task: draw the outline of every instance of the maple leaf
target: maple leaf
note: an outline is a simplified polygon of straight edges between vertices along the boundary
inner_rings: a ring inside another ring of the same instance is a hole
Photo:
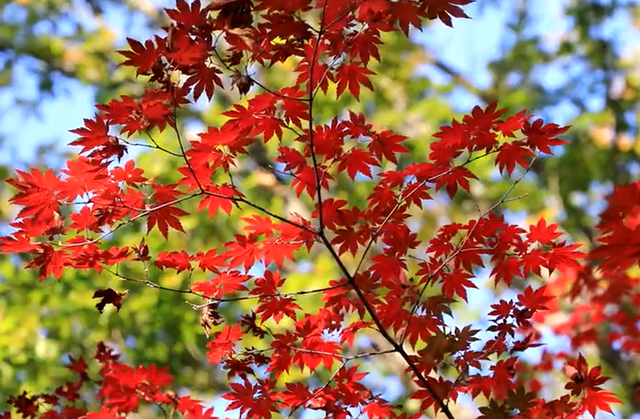
[[[548,267],[552,272],[557,268],[561,267],[566,268],[572,268],[579,269],[581,265],[578,259],[582,259],[587,256],[584,252],[575,251],[583,245],[579,244],[567,244],[565,240],[561,242],[555,243],[549,251],[548,258]]]
[[[406,333],[407,341],[414,345],[415,345],[420,341],[425,342],[433,333],[437,333],[442,325],[442,321],[436,316],[428,314],[426,315],[415,315]],[[397,321],[403,317],[401,316],[396,316]],[[406,322],[402,320],[402,324],[406,326]]]
[[[335,80],[333,73],[329,71],[330,69],[328,64],[324,63],[314,63],[313,68],[313,80],[309,84],[310,70],[309,60],[306,57],[301,60],[297,66],[293,71],[299,74],[295,83],[300,86],[307,82],[307,88],[308,90],[311,86],[318,87],[326,94],[329,86],[329,82],[334,82]]]
[[[502,280],[505,284],[510,285],[514,277],[523,277],[522,271],[519,260],[516,258],[510,257],[506,257],[501,259],[496,262],[494,267],[492,270],[490,275],[495,275],[494,282],[496,284]]]
[[[201,65],[188,77],[183,86],[186,88],[193,86],[193,91],[194,99],[198,100],[202,94],[205,94],[208,99],[212,100],[215,90],[215,86],[223,87],[222,81],[219,75],[223,73],[216,67],[208,65]]]
[[[126,39],[131,49],[130,51],[124,50],[116,51],[127,59],[120,64],[122,66],[129,66],[136,67],[136,74],[139,75],[148,74],[160,56],[160,51],[156,46],[152,40],[146,40],[144,44],[134,39],[126,37]]]
[[[364,245],[367,241],[367,239],[358,234],[358,231],[352,228],[345,228],[341,229],[335,230],[335,237],[331,241],[331,243],[339,246],[338,249],[339,254],[342,254],[349,250],[355,257],[359,246]]]
[[[72,402],[80,398],[78,391],[81,388],[82,384],[81,382],[77,383],[71,382],[72,381],[67,381],[64,386],[60,386],[55,390],[55,394],[60,397],[69,401]]]
[[[426,18],[431,19],[440,19],[446,26],[453,27],[452,17],[461,18],[469,18],[459,6],[469,4],[474,0],[425,0],[421,3],[423,8],[426,8]]]
[[[442,277],[443,284],[442,288],[443,294],[446,298],[453,298],[454,295],[458,295],[465,301],[467,301],[467,288],[477,288],[477,286],[469,280],[474,276],[471,274],[458,269],[456,269],[452,272]]]
[[[335,79],[337,83],[336,97],[339,98],[346,89],[359,101],[360,89],[361,84],[373,92],[374,88],[368,76],[375,75],[375,73],[367,68],[361,62],[353,61],[352,62],[343,64],[337,69]]]
[[[397,154],[402,153],[407,153],[409,150],[403,145],[401,143],[407,140],[407,137],[401,135],[395,134],[391,131],[384,131],[372,135],[369,145],[369,149],[381,164],[383,157],[397,165]]]
[[[153,184],[154,194],[154,199],[157,203],[156,207],[150,209],[147,221],[147,228],[150,232],[154,226],[157,226],[163,236],[167,239],[169,227],[184,233],[183,227],[179,217],[187,215],[189,213],[172,205],[176,200],[177,192],[173,186],[165,186]]]
[[[200,401],[189,396],[185,396],[177,398],[177,410],[185,416],[185,418],[192,419],[214,419],[215,417],[213,414],[213,408],[205,409]]]
[[[285,241],[277,239],[268,239],[261,242],[261,253],[263,261],[266,265],[273,263],[280,268],[281,268],[287,259],[294,261],[294,252],[301,248],[305,244],[301,241]]]
[[[368,151],[356,148],[347,153],[344,154],[338,166],[339,171],[346,171],[350,178],[354,180],[358,173],[362,174],[370,178],[372,177],[371,166],[379,166],[378,162],[372,154]]]
[[[528,276],[532,272],[538,275],[541,275],[541,268],[547,266],[547,259],[546,254],[543,250],[538,248],[534,248],[529,251],[521,256],[522,260],[522,266],[524,277]]]
[[[457,191],[458,185],[468,192],[470,187],[469,180],[467,179],[478,179],[470,170],[465,167],[458,166],[453,168],[435,180],[438,189],[445,187],[450,198],[453,198]]]
[[[69,145],[82,147],[81,154],[107,145],[109,138],[109,125],[104,117],[99,115],[92,119],[83,119],[85,127],[73,129],[68,131],[79,136],[79,138],[70,142]]]
[[[295,353],[292,362],[297,363],[301,369],[308,368],[311,372],[315,371],[322,363],[329,371],[336,360],[339,360],[342,351],[342,347],[339,343],[332,341],[328,341],[318,336],[312,336],[303,340],[301,347],[305,352],[299,351]]]
[[[272,297],[265,300],[256,310],[256,314],[261,314],[261,324],[267,321],[268,319],[273,318],[276,324],[280,324],[279,323],[285,315],[294,321],[296,318],[296,310],[301,310],[301,308],[292,297]]]
[[[281,396],[283,400],[282,405],[284,407],[295,407],[303,405],[306,402],[311,399],[313,395],[305,385],[301,383],[295,383],[287,382],[285,384],[286,390],[282,392]]]
[[[28,268],[39,267],[39,280],[41,281],[51,274],[58,280],[61,278],[63,272],[63,268],[69,263],[65,260],[68,254],[68,251],[64,249],[60,250],[56,250],[49,243],[42,243],[37,246],[36,252],[38,255],[31,260],[27,265]]]
[[[360,59],[364,65],[368,65],[371,57],[380,63],[381,59],[378,49],[378,45],[382,44],[379,32],[376,28],[368,27],[354,35],[353,42],[350,43],[351,47],[349,52],[352,57],[356,57]],[[326,89],[325,85],[328,85],[328,81],[334,81],[332,77],[326,77],[322,80],[327,82],[322,87],[326,95]],[[361,10],[371,4],[371,2],[367,3],[361,4],[360,9]],[[384,3],[389,3],[385,1]]]
[[[490,399],[488,405],[479,407],[478,410],[482,414],[478,419],[501,419],[509,417],[508,407],[507,403],[501,403],[496,400]]]
[[[438,412],[441,407],[438,402],[444,399],[446,394],[451,394],[453,398],[456,393],[449,393],[452,383],[441,378],[437,379],[427,376],[425,379],[433,391],[429,391],[421,388],[414,393],[411,398],[414,399],[421,400],[420,409],[424,411],[433,406],[435,411]],[[424,382],[423,384],[419,387],[425,387]]]
[[[33,167],[29,172],[15,170],[20,178],[8,179],[5,181],[19,191],[11,198],[10,202],[24,207],[17,213],[17,218],[24,218],[33,217],[34,221],[48,223],[52,221],[60,216],[60,207],[62,201],[58,193],[62,186],[62,182],[58,176],[50,169],[43,172]]]
[[[601,375],[602,368],[599,366],[589,368],[585,359],[581,353],[576,360],[572,361],[565,364],[564,369],[565,373],[571,378],[571,381],[565,385],[565,389],[571,390],[571,395],[575,396],[579,395],[584,391],[602,391],[600,386],[610,379],[609,378]]]
[[[117,419],[119,415],[113,410],[110,408],[106,406],[102,406],[98,412],[87,412],[86,417],[86,419]]]
[[[192,269],[191,264],[191,257],[185,250],[178,252],[171,252],[163,251],[158,254],[154,263],[159,269],[170,268],[176,269],[176,272],[179,273],[183,271],[189,271]]]
[[[213,334],[213,338],[207,343],[208,353],[207,351],[208,362],[214,364],[219,364],[222,360],[224,358],[234,353],[234,345],[239,342],[244,333],[241,329],[240,325],[236,325],[232,327],[228,325],[225,325],[222,330]]]
[[[362,410],[366,415],[369,419],[383,419],[388,418],[393,416],[392,407],[383,401],[375,401],[369,403],[364,406]]]
[[[248,224],[242,228],[243,230],[258,235],[263,235],[269,237],[273,235],[276,225],[270,217],[263,217],[257,214],[250,217],[246,217],[241,220]]]
[[[162,207],[152,209],[147,219],[147,227],[150,232],[154,226],[157,226],[163,236],[167,239],[168,237],[169,226],[179,231],[185,233],[181,222],[178,217],[188,215],[188,213],[182,209],[170,206],[160,206]]]
[[[540,310],[548,310],[547,305],[548,302],[554,299],[554,297],[547,294],[547,287],[543,286],[534,291],[530,285],[524,291],[524,292],[518,295],[518,300],[521,305],[531,310],[537,311]]]
[[[422,26],[420,18],[424,16],[424,14],[417,3],[409,1],[400,1],[393,4],[394,14],[397,17],[400,28],[404,32],[406,36],[409,36],[410,25],[421,30]]]
[[[15,233],[11,236],[0,237],[0,254],[18,253],[22,253],[31,252],[37,249],[36,243],[31,242],[30,238],[27,234],[19,233]]]
[[[481,394],[485,395],[483,397],[489,398],[494,385],[493,381],[490,377],[479,375],[474,374],[469,377],[467,381],[467,387],[474,398]]]
[[[296,195],[299,196],[305,191],[310,197],[315,197],[317,192],[316,183],[316,175],[314,175],[314,168],[309,166],[305,166],[299,168],[295,173],[295,178],[292,183],[292,185],[295,189]],[[319,179],[321,188],[325,189],[329,189],[329,181],[334,179],[332,175],[326,172],[326,167],[318,166],[315,170]]]
[[[189,407],[189,408],[182,406],[186,403],[182,400],[188,397],[182,397],[179,402],[178,409],[181,413],[185,414],[185,419],[219,419],[214,413],[214,407],[206,408],[202,406],[201,402],[197,401],[191,401],[194,405],[194,407]]]
[[[343,147],[347,133],[343,126],[334,118],[329,125],[324,125],[316,126],[313,131],[314,149],[316,156],[321,156],[327,159],[339,159],[344,154]]]
[[[580,404],[595,418],[598,410],[601,410],[611,414],[614,414],[611,404],[616,403],[622,403],[614,393],[609,391],[587,389],[585,395]]]
[[[493,394],[496,399],[500,400],[504,400],[513,385],[512,381],[515,375],[517,358],[510,358],[506,360],[500,360],[494,365],[490,367],[490,368],[493,373],[492,378],[494,382]]]
[[[498,149],[498,153],[496,159],[500,172],[506,171],[511,176],[516,164],[524,168],[527,168],[529,164],[527,157],[532,157],[536,155],[527,147],[524,141],[513,141],[515,142],[501,144]]]
[[[230,214],[233,208],[234,200],[237,196],[237,191],[233,186],[227,185],[223,185],[219,186],[209,186],[206,190],[206,195],[199,203],[197,210],[200,211],[206,207],[210,218],[213,218],[215,214],[218,210],[221,210],[227,214]]]
[[[265,143],[272,139],[274,136],[279,139],[282,139],[283,133],[283,128],[286,128],[287,126],[284,121],[279,118],[273,117],[260,117],[255,119],[254,129],[251,134],[257,135],[261,135]]]
[[[135,167],[135,163],[133,160],[129,160],[122,166],[118,166],[112,169],[110,173],[112,179],[117,182],[124,182],[131,187],[135,187],[140,184],[148,180],[143,176],[144,170]]]
[[[188,27],[194,26],[198,27],[207,25],[207,15],[201,9],[201,0],[194,0],[190,5],[184,0],[176,0],[176,9],[171,9],[165,8],[165,11],[171,20],[177,23],[180,23]]]
[[[69,365],[66,367],[70,370],[80,375],[82,375],[86,374],[88,366],[84,358],[82,357],[77,358],[79,359],[75,359],[73,355],[69,355]]]
[[[95,291],[92,298],[94,299],[98,298],[102,299],[96,305],[96,307],[101,314],[107,304],[111,304],[115,306],[118,312],[121,308],[122,302],[123,297],[127,294],[127,291],[121,292],[117,292],[111,288],[106,289],[102,289]]]
[[[274,272],[266,270],[263,277],[255,279],[255,287],[251,290],[250,295],[265,296],[276,294],[278,293],[278,288],[284,285],[285,279],[281,277],[278,271]]]
[[[249,289],[243,284],[251,278],[247,275],[244,275],[237,271],[226,271],[213,276],[209,281],[197,281],[192,284],[192,290],[198,292],[202,292],[205,297],[216,299],[219,299],[229,295],[233,295],[236,291],[245,291]]]
[[[299,128],[303,128],[303,121],[309,121],[309,107],[303,100],[305,97],[305,92],[296,88],[284,88],[275,93],[279,96],[280,109],[283,114],[282,119],[287,124],[292,124]]]
[[[242,416],[246,415],[247,419],[270,419],[272,416],[272,412],[278,412],[275,402],[274,394],[271,393],[270,386],[262,381],[260,381],[254,385],[245,378],[242,383],[229,383],[232,391],[222,396],[225,399],[231,402],[226,410],[232,410],[239,409]]]
[[[527,110],[522,110],[516,114],[509,116],[506,120],[502,121],[498,121],[496,124],[496,129],[502,133],[505,137],[510,138],[515,138],[514,132],[521,130],[524,126],[524,122],[531,118],[531,115],[526,115]]]
[[[568,143],[569,142],[555,137],[562,134],[568,130],[570,126],[561,127],[556,124],[546,124],[540,119],[533,122],[525,121],[522,132],[527,138],[526,139],[527,144],[533,149],[537,149],[546,154],[553,154],[550,148],[552,146],[556,146]]]
[[[556,238],[560,237],[563,233],[557,232],[558,224],[552,224],[547,226],[545,219],[540,219],[536,225],[530,225],[529,230],[531,231],[527,235],[528,239],[539,243],[542,245],[551,245]]]

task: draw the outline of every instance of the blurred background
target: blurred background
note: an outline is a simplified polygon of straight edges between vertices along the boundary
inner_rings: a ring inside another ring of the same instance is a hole
[[[592,247],[597,216],[612,185],[636,179],[640,170],[638,120],[640,108],[640,5],[634,0],[481,0],[464,8],[471,20],[454,20],[454,30],[439,23],[427,25],[422,33],[414,30],[411,41],[396,35],[385,35],[381,64],[374,64],[376,93],[365,92],[360,103],[346,97],[336,102],[331,95],[320,99],[318,117],[327,120],[345,108],[365,113],[376,126],[395,130],[411,138],[411,157],[398,164],[403,165],[426,158],[431,135],[452,118],[496,100],[512,114],[525,108],[549,122],[572,125],[567,144],[552,157],[540,160],[513,194],[527,196],[500,209],[512,221],[529,225],[541,217],[559,224],[572,240]],[[126,37],[145,39],[166,23],[162,8],[173,5],[171,0],[0,0],[0,176],[7,179],[17,167],[61,168],[75,151],[65,145],[75,137],[68,132],[94,115],[93,105],[124,94],[137,95],[145,88],[130,69],[116,67],[121,58],[114,51],[126,47]],[[220,406],[225,404],[215,396],[226,389],[225,373],[206,364],[206,341],[198,323],[199,314],[184,303],[184,296],[119,282],[113,275],[66,272],[60,283],[50,278],[40,285],[34,272],[23,270],[19,257],[1,257],[0,266],[0,411],[5,397],[25,389],[35,392],[50,390],[64,381],[69,373],[59,366],[68,354],[92,356],[97,341],[104,340],[116,346],[131,363],[167,365],[176,378],[176,389],[187,388],[197,397]],[[471,169],[484,181],[466,197],[434,200],[428,210],[414,215],[422,237],[428,238],[440,224],[477,216],[476,206],[486,207],[500,198],[512,183],[498,175],[483,159]],[[614,378],[612,388],[625,400],[615,413],[621,417],[632,417],[640,408],[631,391],[640,382],[640,363],[606,342],[607,325],[600,325],[592,343],[580,349]],[[231,217],[193,218],[185,225],[186,235],[171,235],[169,243],[154,234],[146,239],[154,251],[211,249],[233,237],[237,220],[246,215],[239,211]],[[265,165],[254,157],[238,180],[249,198],[283,212],[300,203],[257,168]],[[455,324],[486,325],[487,306],[497,297],[514,296],[513,290],[494,289],[486,272],[478,272],[478,291],[469,294],[474,306],[460,306],[455,315]],[[199,102],[182,115],[183,129],[192,135],[223,120],[219,113],[238,98],[220,91],[211,103]],[[371,380],[389,398],[401,403],[411,384],[403,378],[402,366],[392,360],[365,365]],[[287,276],[293,290],[301,282],[319,287],[338,274],[327,255],[318,253],[288,269]],[[132,148],[125,160],[134,158],[149,176],[171,180],[180,161],[170,156]],[[95,289],[111,286],[130,289],[123,311],[98,314],[90,297]],[[286,62],[258,75],[267,85],[278,87],[295,81],[292,62]],[[0,183],[0,224],[4,235],[16,210],[7,203],[13,191]],[[547,351],[572,350],[568,339],[542,327]],[[167,286],[186,286],[186,276],[154,270],[153,279]],[[134,245],[141,239],[135,229],[124,229],[105,244]],[[366,198],[366,190],[345,182],[340,191],[357,202]],[[562,388],[563,378],[540,377],[550,395]],[[456,418],[475,417],[477,410],[463,399]],[[226,317],[250,309],[251,301],[222,308]],[[304,308],[321,306],[319,297],[308,296]],[[531,363],[539,361],[542,350],[529,355]],[[171,132],[160,135],[158,141],[171,141]],[[375,339],[359,342],[364,351]],[[572,304],[568,302],[561,307],[569,316]],[[300,375],[297,379],[322,379]]]

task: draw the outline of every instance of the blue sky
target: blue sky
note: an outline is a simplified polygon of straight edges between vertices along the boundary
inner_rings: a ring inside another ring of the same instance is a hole
[[[453,29],[440,25],[433,25],[418,37],[441,58],[480,86],[487,85],[490,79],[486,67],[487,61],[500,55],[501,44],[506,40],[506,24],[518,2],[497,1],[499,2],[484,1],[464,7],[472,20],[455,20]],[[14,160],[27,161],[33,158],[35,149],[40,145],[54,142],[62,147],[75,137],[67,131],[83,125],[82,119],[93,116],[92,89],[75,82],[65,81],[66,92],[45,100],[41,104],[39,116],[30,116],[18,108],[12,107],[12,95],[0,95],[0,109],[5,112],[0,125],[0,133],[8,139],[2,156],[3,162]],[[545,0],[532,3],[536,23],[533,28],[535,32],[544,34],[550,48],[557,44],[559,35],[564,31],[568,23],[562,12],[565,0]],[[618,16],[609,26],[608,35],[618,36],[621,48],[629,48],[640,41],[637,32],[630,30],[625,16]],[[108,23],[117,29],[118,38],[123,40],[125,36],[144,37],[146,31],[130,31],[136,25],[127,25],[121,13],[115,12],[107,16]],[[560,104],[554,114],[554,122],[565,123],[574,115],[575,109]],[[485,291],[470,292],[470,300],[484,307],[492,301],[492,295]],[[544,82],[549,85],[559,84],[565,75],[551,67],[544,74]],[[471,109],[476,103],[467,95],[460,94],[453,97],[457,108],[461,110]],[[35,82],[22,79],[23,83],[18,88],[23,95],[35,96]],[[564,345],[562,341],[549,337],[549,341],[556,348]],[[389,391],[393,394],[395,386],[390,382]]]

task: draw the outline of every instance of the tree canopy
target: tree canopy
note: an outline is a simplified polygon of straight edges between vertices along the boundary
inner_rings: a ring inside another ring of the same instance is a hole
[[[634,54],[610,28],[624,22],[633,29],[636,5],[617,2],[568,2],[561,11],[570,24],[550,39],[536,29],[535,8],[527,0],[504,7],[507,23],[499,55],[488,60],[488,82],[478,83],[472,73],[446,61],[447,52],[417,34],[420,27],[428,34],[472,16],[469,1],[215,1],[209,5],[181,0],[173,4],[98,2],[17,2],[4,6],[0,40],[5,88],[15,103],[37,111],[41,99],[20,97],[20,78],[36,79],[39,93],[61,95],[56,87],[73,79],[95,87],[97,111],[73,130],[77,156],[62,150],[59,167],[3,168],[9,187],[1,190],[14,206],[3,208],[8,231],[0,243],[3,259],[0,385],[11,406],[23,415],[38,404],[42,414],[53,401],[80,410],[54,410],[64,418],[94,410],[105,417],[138,409],[142,415],[156,416],[153,405],[186,415],[199,415],[196,400],[221,396],[244,417],[288,416],[312,411],[332,416],[365,414],[371,418],[420,415],[432,409],[448,417],[567,416],[616,408],[626,415],[637,411],[637,221],[636,83]],[[142,33],[123,44],[102,19],[127,7]],[[489,20],[504,2],[472,9]],[[567,340],[561,349],[552,342],[562,335]],[[76,377],[58,366],[65,361]],[[88,360],[95,355],[101,370]]]

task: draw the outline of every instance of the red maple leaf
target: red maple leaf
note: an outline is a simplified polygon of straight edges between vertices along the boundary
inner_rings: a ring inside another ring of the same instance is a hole
[[[226,271],[213,276],[209,281],[200,281],[192,283],[192,290],[198,292],[202,292],[205,297],[217,299],[232,295],[238,291],[246,291],[247,287],[243,284],[248,281],[250,277],[237,271]]]
[[[137,75],[148,74],[151,70],[158,59],[160,55],[160,51],[152,40],[146,40],[144,44],[134,39],[126,37],[126,38],[131,50],[122,50],[116,51],[127,59],[119,65],[135,67]]]
[[[134,187],[139,184],[143,183],[148,180],[143,176],[144,172],[142,169],[135,167],[135,163],[133,160],[129,160],[122,166],[118,166],[112,169],[110,173],[113,180],[117,182],[125,182],[128,186]]]
[[[393,416],[392,407],[383,401],[376,401],[368,403],[364,406],[362,410],[366,415],[369,419],[381,419],[388,418]]]
[[[608,413],[614,414],[611,404],[623,402],[611,391],[587,389],[585,395],[580,404],[595,418],[598,410],[604,411]]]
[[[242,218],[241,220],[248,224],[243,227],[244,231],[258,235],[263,235],[269,237],[274,234],[276,225],[270,217],[263,217],[259,215],[254,215],[251,217]]]
[[[311,372],[315,371],[322,363],[329,371],[336,360],[339,360],[342,347],[338,342],[328,341],[319,336],[312,336],[303,340],[301,347],[304,351],[296,351],[294,356],[292,362],[298,364],[303,369],[308,368]]]
[[[397,159],[396,155],[400,153],[405,153],[409,151],[402,143],[407,140],[407,137],[401,135],[395,134],[391,131],[381,131],[383,132],[371,134],[371,141],[369,144],[369,149],[381,164],[383,157],[397,165]]]
[[[301,310],[301,308],[292,297],[269,297],[261,304],[260,304],[256,310],[256,314],[261,314],[261,324],[272,318],[277,325],[279,323],[285,315],[294,321],[296,318],[296,310]]]
[[[524,292],[518,295],[518,300],[520,304],[524,307],[534,311],[544,310],[548,310],[547,305],[550,301],[556,298],[548,294],[547,287],[543,286],[539,288],[534,291],[530,285],[524,290]]]
[[[536,149],[546,154],[553,154],[550,148],[552,146],[556,146],[568,143],[568,141],[557,138],[557,136],[566,132],[571,127],[567,126],[561,127],[556,124],[546,124],[540,119],[533,122],[525,121],[522,133],[527,137],[526,142],[532,149]]]
[[[527,110],[522,110],[516,114],[508,117],[503,121],[498,121],[496,124],[496,129],[502,133],[505,137],[510,138],[515,138],[514,132],[521,130],[524,126],[524,122],[531,118],[531,115],[526,115]]]
[[[368,76],[375,75],[375,73],[364,66],[363,63],[354,61],[352,62],[343,64],[337,69],[335,78],[337,85],[336,96],[339,98],[347,88],[355,98],[359,100],[360,92],[360,85],[364,86],[373,92],[374,88]]]
[[[351,179],[355,179],[358,173],[371,178],[372,176],[371,166],[379,166],[378,162],[372,154],[368,151],[356,148],[347,153],[344,154],[338,166],[338,170],[342,172],[345,170]]]
[[[171,252],[163,251],[158,254],[154,263],[158,267],[161,269],[169,268],[176,269],[176,272],[179,273],[183,271],[189,271],[192,269],[191,262],[191,257],[185,250],[178,252]]]
[[[261,381],[253,385],[249,380],[245,378],[242,383],[230,383],[231,392],[225,394],[221,397],[231,402],[226,410],[231,410],[240,409],[240,416],[245,416],[250,419],[270,419],[273,412],[278,412],[274,402],[275,395],[271,391],[271,386]]]
[[[465,301],[467,301],[467,288],[478,288],[469,278],[474,278],[472,274],[463,271],[459,269],[455,269],[454,271],[443,276],[442,281],[443,283],[442,290],[445,297],[450,299],[457,295],[461,297]]]
[[[58,250],[54,249],[49,243],[38,244],[36,251],[39,254],[31,260],[26,266],[29,268],[39,267],[39,280],[41,281],[51,274],[57,279],[62,278],[63,269],[67,264],[66,258],[68,254],[68,251],[64,249]]]
[[[221,331],[214,333],[212,338],[207,345],[208,350],[207,355],[209,363],[218,364],[222,361],[222,359],[234,353],[234,347],[240,340],[244,333],[241,329],[241,326],[238,324],[234,326],[225,325]]]
[[[6,236],[0,238],[0,244],[1,254],[15,253],[22,253],[31,252],[36,250],[37,244],[33,243],[28,235],[21,233],[14,233],[14,236]]]
[[[439,177],[435,181],[438,190],[445,187],[450,198],[453,198],[456,193],[459,186],[463,188],[464,190],[469,191],[470,185],[468,179],[478,179],[470,170],[465,167],[458,166],[453,168]]]
[[[429,19],[439,19],[446,25],[453,28],[452,17],[459,18],[469,18],[459,6],[468,4],[472,2],[472,0],[424,0],[421,4],[423,8],[426,8],[426,17]]]
[[[496,262],[494,267],[491,272],[491,276],[495,275],[494,282],[496,284],[502,280],[505,284],[510,285],[515,277],[523,277],[522,271],[519,260],[516,258],[510,257],[506,257],[501,259]]]
[[[524,168],[529,167],[529,161],[528,157],[532,157],[535,155],[527,146],[524,141],[513,141],[515,142],[505,143],[499,146],[496,159],[500,172],[502,172],[506,170],[507,174],[511,175],[514,169],[516,164]]]
[[[539,275],[541,275],[541,268],[547,266],[547,255],[542,249],[534,248],[521,256],[522,260],[522,267],[525,277],[532,273]]]
[[[166,240],[168,237],[169,226],[181,232],[185,232],[179,217],[188,215],[188,212],[174,206],[177,204],[177,197],[178,193],[173,186],[166,186],[153,184],[154,193],[153,196],[157,206],[150,208],[147,220],[147,228],[150,232],[156,225]]]
[[[19,177],[11,179],[5,181],[19,191],[11,198],[9,202],[24,207],[17,213],[17,218],[24,218],[33,217],[34,221],[48,223],[52,221],[60,215],[60,207],[62,203],[58,192],[62,187],[62,182],[58,176],[50,169],[43,172],[33,167],[28,173],[21,170],[15,170]]]
[[[198,212],[206,207],[210,218],[213,218],[215,214],[218,210],[221,210],[227,214],[230,214],[234,203],[233,199],[237,198],[237,192],[235,188],[229,185],[221,185],[219,186],[209,186],[206,191],[206,195],[200,202],[198,206]]]
[[[421,6],[417,3],[410,1],[402,0],[392,4],[394,15],[397,18],[399,26],[406,36],[409,36],[409,30],[411,26],[421,30],[422,27],[421,18],[426,16],[424,12],[421,10]]]
[[[207,15],[201,9],[201,0],[194,0],[190,5],[184,0],[176,0],[176,9],[164,9],[171,20],[177,23],[180,23],[188,27],[194,26],[198,27],[207,25]]]
[[[86,153],[95,149],[106,146],[109,141],[109,125],[103,116],[98,115],[93,119],[84,119],[84,123],[85,127],[70,130],[70,132],[79,136],[79,138],[70,142],[69,145],[82,147],[81,154]]]
[[[545,219],[540,219],[536,225],[530,225],[529,230],[531,231],[527,233],[527,237],[530,241],[539,243],[542,245],[551,245],[553,241],[562,235],[562,233],[557,231],[558,225],[554,224],[547,226]]]
[[[84,375],[87,371],[88,366],[84,358],[80,357],[77,359],[73,357],[75,356],[69,355],[69,365],[66,367],[70,370],[80,375]]]
[[[213,66],[203,64],[197,67],[187,79],[183,87],[188,88],[193,86],[193,91],[194,99],[198,100],[203,92],[210,101],[212,99],[215,91],[215,86],[223,87],[222,81],[219,75],[223,73],[219,69]],[[196,60],[200,58],[200,56],[196,56]]]

